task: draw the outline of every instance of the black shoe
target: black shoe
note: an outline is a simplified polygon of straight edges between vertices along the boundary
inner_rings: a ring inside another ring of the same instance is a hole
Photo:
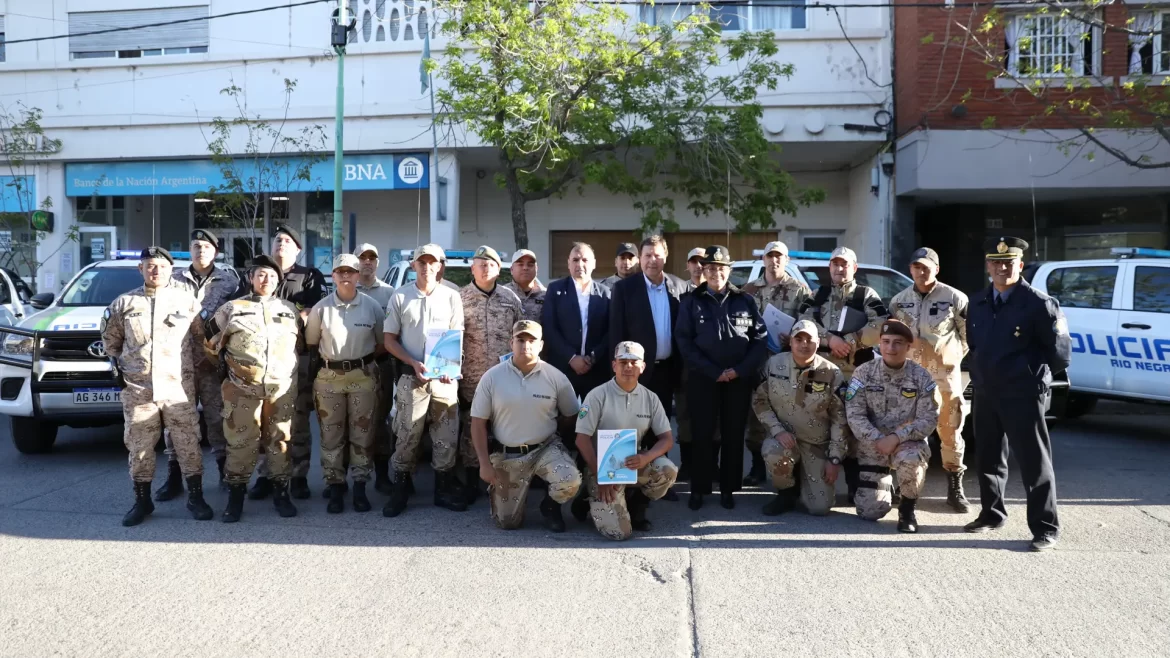
[[[752,463],[748,475],[743,478],[743,485],[746,487],[752,487],[757,486],[763,483],[765,479],[765,464],[760,451],[752,451]]]
[[[720,505],[726,509],[734,509],[735,503],[732,492],[720,492]]]
[[[289,483],[289,494],[293,499],[304,500],[311,497],[311,492],[308,485],[306,477],[292,477]],[[342,485],[343,494],[347,489],[347,485]]]
[[[899,504],[898,519],[898,531],[908,533],[918,533],[918,524],[915,513],[917,499],[913,498],[904,497]]]
[[[219,475],[219,486],[221,490],[228,490],[228,487],[224,481],[226,460],[226,457],[221,456],[216,458],[216,462]]]
[[[297,516],[297,509],[290,500],[289,483],[287,480],[274,481],[273,490],[273,499],[274,507],[282,518],[289,518]]]
[[[434,505],[451,511],[462,512],[467,510],[467,505],[451,471],[435,471]]]
[[[162,486],[155,492],[155,500],[162,502],[171,500],[182,494],[184,490],[183,485],[183,478],[180,466],[177,461],[168,461],[168,475],[166,480]]]
[[[584,495],[580,495],[573,500],[570,505],[571,514],[581,523],[585,523],[589,519],[590,506],[588,498]]]
[[[540,505],[540,511],[543,517],[543,524],[545,528],[552,532],[559,533],[565,532],[566,528],[561,511],[561,505],[546,494]]]
[[[234,484],[228,486],[229,494],[228,504],[221,518],[224,523],[233,523],[239,521],[242,515],[242,510],[246,493],[247,484]]]
[[[962,479],[964,474],[961,472],[947,472],[948,486],[947,504],[957,513],[968,513],[970,508],[969,502],[965,495]]]
[[[629,512],[631,520],[631,527],[636,531],[646,532],[651,529],[651,522],[646,518],[646,514],[650,501],[648,497],[640,490],[635,488],[627,488],[625,492],[627,508]]]
[[[352,493],[352,505],[355,512],[368,512],[372,508],[366,493],[366,481],[355,481]]]
[[[678,495],[672,488],[667,490],[662,499],[663,500],[671,502],[676,502],[680,499]]]
[[[785,512],[795,509],[796,505],[796,486],[788,489],[779,490],[771,500],[763,506],[762,511],[765,516],[777,516]]]
[[[1050,550],[1055,547],[1055,546],[1058,541],[1058,536],[1050,534],[1045,534],[1032,540],[1030,544],[1030,550],[1034,552],[1042,552]]]
[[[146,482],[135,482],[133,487],[135,498],[135,502],[132,508],[127,512],[122,521],[122,525],[126,527],[137,526],[149,515],[155,510],[151,497],[150,488],[152,482]]]
[[[204,499],[202,488],[202,475],[195,475],[186,478],[188,494],[187,508],[195,520],[204,521],[212,519],[214,515],[213,511]]]
[[[383,509],[383,516],[390,518],[395,517],[402,513],[405,509],[410,495],[413,492],[412,479],[410,472],[400,472],[396,473],[390,498]]]
[[[344,491],[340,483],[330,484],[326,487],[329,501],[326,508],[327,512],[331,514],[338,514],[343,512],[345,507],[344,502]]]
[[[691,493],[688,502],[688,507],[692,510],[696,511],[703,507],[704,499],[704,495],[697,493]]]
[[[475,502],[481,492],[480,489],[480,483],[479,470],[478,466],[474,467],[469,466],[464,468],[464,473],[465,481],[462,488],[463,495],[466,505],[470,506]],[[453,484],[456,484],[453,480]]]
[[[964,526],[965,532],[972,533],[984,533],[1002,528],[1006,523],[1002,520],[994,520],[988,519],[980,515],[973,521]]]
[[[374,489],[378,492],[384,495],[388,495],[392,493],[393,489],[393,483],[389,476],[389,458],[374,458],[374,468],[375,478]]]
[[[261,500],[265,499],[271,495],[273,491],[272,481],[267,477],[261,476],[256,479],[255,485],[248,492],[248,498],[251,500]]]

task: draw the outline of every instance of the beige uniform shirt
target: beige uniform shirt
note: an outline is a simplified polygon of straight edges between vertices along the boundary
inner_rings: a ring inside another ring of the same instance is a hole
[[[968,297],[963,293],[939,281],[930,292],[923,295],[912,285],[894,297],[891,302],[892,317],[901,321],[911,328],[916,337],[908,357],[927,369],[938,383],[960,375],[959,366],[968,349],[966,330],[966,320],[968,309]]]
[[[843,397],[846,384],[839,368],[823,357],[815,354],[811,365],[800,369],[793,361],[791,353],[785,352],[771,356],[764,366],[765,378],[757,388],[753,400],[753,408],[758,418],[767,430],[769,438],[784,432],[791,433],[798,441],[819,446],[828,446],[828,457],[845,458],[847,427]]]
[[[853,356],[860,350],[872,348],[880,342],[881,325],[890,314],[879,296],[872,288],[867,288],[864,298],[864,305],[868,323],[860,330],[841,337],[853,348],[848,359],[839,359],[828,354],[825,356],[848,373],[852,371]],[[809,319],[818,325],[820,347],[827,351],[829,344],[830,329],[835,330],[839,324],[846,305],[852,298],[858,284],[854,280],[839,286],[834,286],[828,298],[821,306],[820,323],[816,318],[816,309],[811,306],[815,298],[811,296],[801,307],[800,319]]]
[[[859,441],[875,441],[893,433],[905,441],[925,440],[937,427],[938,409],[934,393],[936,386],[928,371],[913,361],[907,360],[902,368],[896,370],[886,366],[882,357],[857,367],[845,393],[846,413],[850,429]]]
[[[274,296],[263,298],[253,294],[223,305],[208,323],[205,346],[210,356],[225,350],[229,379],[249,397],[260,399],[271,399],[286,393],[297,373],[298,355],[302,350],[301,315],[293,304]]]
[[[799,309],[803,302],[811,296],[811,291],[805,283],[794,278],[785,272],[780,280],[772,284],[767,283],[766,276],[762,276],[744,287],[744,291],[752,295],[762,316],[767,306],[771,305],[793,318],[799,318]]]
[[[619,386],[615,377],[588,393],[579,411],[576,426],[576,433],[591,436],[596,447],[596,431],[604,430],[634,429],[640,440],[649,430],[655,437],[671,430],[670,423],[657,396],[639,383],[629,394]]]
[[[426,345],[426,331],[430,328],[455,329],[462,330],[464,326],[463,308],[458,290],[444,285],[437,285],[430,295],[425,294],[414,282],[397,288],[391,299],[383,327],[385,333],[397,334],[405,351],[415,360],[424,361]]]
[[[351,302],[343,302],[335,292],[319,301],[308,314],[304,339],[308,346],[318,346],[322,358],[329,361],[353,360],[372,355],[382,340],[382,329],[386,316],[379,303],[369,296],[359,292]]]
[[[465,401],[471,400],[481,377],[490,368],[500,363],[500,358],[511,352],[512,326],[522,319],[522,307],[520,299],[515,293],[501,285],[496,285],[491,292],[485,293],[473,282],[462,288],[460,294],[464,317],[463,357],[459,387]]]
[[[493,435],[501,444],[512,447],[542,443],[556,432],[558,418],[578,414],[578,404],[573,388],[566,375],[544,362],[538,362],[526,376],[511,361],[507,360],[490,368],[480,380],[471,405],[471,417],[491,420]]]
[[[199,302],[183,286],[169,285],[158,289],[137,288],[117,297],[106,310],[100,326],[105,353],[116,358],[130,392],[148,394],[154,402],[190,400],[194,389],[193,341],[202,331]]]
[[[522,307],[523,319],[540,322],[546,293],[546,287],[537,280],[532,290],[526,293],[522,291],[514,281],[507,283],[504,287],[517,294],[521,301]]]
[[[375,277],[373,285],[369,286],[364,286],[359,282],[357,285],[357,290],[371,297],[378,302],[384,311],[389,307],[390,300],[394,293],[394,289],[390,285]]]

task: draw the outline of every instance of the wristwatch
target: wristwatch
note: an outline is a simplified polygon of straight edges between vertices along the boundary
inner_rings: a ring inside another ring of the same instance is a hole
[[[833,465],[840,465],[841,463],[841,459],[837,457],[831,457],[828,461]]]

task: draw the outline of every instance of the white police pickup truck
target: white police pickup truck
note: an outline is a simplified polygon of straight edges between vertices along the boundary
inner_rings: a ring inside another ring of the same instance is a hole
[[[1114,258],[1040,263],[1034,270],[1031,281],[1033,287],[1058,299],[1068,322],[1072,346],[1072,359],[1069,371],[1071,393],[1065,414],[1074,417],[1090,412],[1100,397],[1156,403],[1170,403],[1170,251],[1139,248],[1113,248]]]
[[[105,308],[120,295],[143,284],[137,268],[139,251],[115,254],[120,260],[101,261],[85,267],[68,282],[58,299],[48,292],[33,296],[29,305],[43,310],[21,318],[12,326],[0,326],[0,413],[8,416],[13,443],[20,452],[30,454],[47,452],[53,447],[59,426],[96,427],[120,424],[123,420],[119,386],[101,342],[99,324]],[[187,267],[190,262],[175,260],[175,269]]]

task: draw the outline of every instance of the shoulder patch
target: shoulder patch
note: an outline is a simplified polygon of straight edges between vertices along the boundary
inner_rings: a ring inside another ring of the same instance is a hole
[[[864,388],[864,383],[857,378],[853,378],[846,389],[844,396],[845,400],[852,400],[860,389]]]
[[[925,391],[928,393],[932,393],[936,388],[936,384],[932,379],[925,385]]]
[[[578,419],[584,419],[590,410],[590,406],[587,404],[583,404],[580,408],[578,415]]]

